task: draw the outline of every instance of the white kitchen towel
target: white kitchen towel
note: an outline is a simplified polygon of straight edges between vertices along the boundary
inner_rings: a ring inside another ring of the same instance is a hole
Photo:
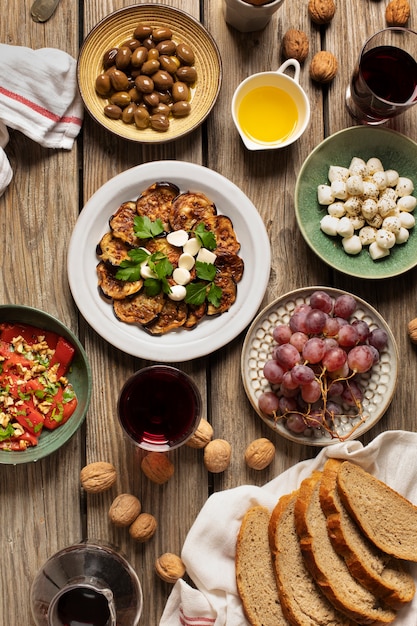
[[[357,440],[334,444],[322,449],[316,458],[298,463],[262,487],[246,485],[214,494],[207,500],[186,538],[181,555],[193,586],[180,579],[174,586],[160,621],[160,626],[248,626],[237,592],[235,580],[235,543],[242,519],[247,509],[256,504],[265,505],[272,511],[279,497],[298,488],[302,480],[314,470],[323,468],[325,461],[331,457],[351,460],[360,465],[398,491],[412,502],[417,505],[417,433],[401,431],[389,431],[381,434],[365,447]],[[417,622],[417,596],[413,602],[399,611],[395,626],[415,626]],[[417,583],[417,564],[411,564],[411,571]]]
[[[0,121],[0,196],[2,195],[9,184],[12,178],[13,174],[11,166],[6,154],[4,148],[7,144],[9,140],[9,136],[7,128],[4,123]]]
[[[81,128],[83,116],[83,105],[78,90],[76,76],[76,60],[64,51],[53,48],[43,48],[35,50],[26,47],[4,44],[0,44],[0,121],[8,127],[19,131],[44,147],[70,150]],[[3,188],[11,173],[5,161],[6,155],[0,154],[1,181]]]

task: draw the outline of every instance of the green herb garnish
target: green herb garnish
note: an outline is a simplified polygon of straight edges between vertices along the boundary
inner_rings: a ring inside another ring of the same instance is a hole
[[[196,237],[204,248],[211,250],[214,250],[217,246],[216,239],[214,233],[205,227],[204,223],[200,223],[194,231]]]
[[[162,221],[158,219],[152,222],[149,217],[145,216],[135,216],[134,221],[134,232],[137,237],[143,239],[147,239],[156,237],[164,232],[164,227]]]
[[[214,280],[217,272],[216,267],[212,264],[197,261],[195,266],[196,268],[196,275],[200,280],[190,283],[186,287],[186,293],[185,302],[197,306],[203,304],[206,299],[215,307],[219,307],[222,294],[221,288],[214,284]]]

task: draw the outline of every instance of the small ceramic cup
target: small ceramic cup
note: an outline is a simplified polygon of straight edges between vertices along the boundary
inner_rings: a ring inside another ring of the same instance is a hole
[[[282,0],[274,0],[263,5],[253,5],[243,0],[223,0],[223,9],[225,21],[227,23],[241,32],[252,32],[265,28],[271,19],[272,15],[276,12]]]
[[[232,118],[246,148],[250,150],[262,150],[283,148],[293,143],[303,134],[310,120],[310,104],[306,94],[299,83],[300,65],[296,59],[288,59],[275,71],[262,72],[247,77],[235,90],[232,100]],[[294,67],[294,78],[283,73],[290,65]]]

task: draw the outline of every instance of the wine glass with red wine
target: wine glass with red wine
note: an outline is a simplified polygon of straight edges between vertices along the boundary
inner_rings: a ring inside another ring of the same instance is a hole
[[[412,106],[417,103],[417,33],[411,29],[400,27],[392,27],[381,30],[367,40],[363,47],[353,73],[351,81],[346,92],[346,105],[352,117],[362,124],[373,125],[379,125],[385,123],[391,118],[397,116]]]

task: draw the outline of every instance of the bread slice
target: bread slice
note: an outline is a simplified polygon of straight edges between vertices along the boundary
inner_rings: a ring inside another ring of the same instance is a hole
[[[367,537],[380,549],[397,558],[417,562],[417,507],[397,492],[359,466],[348,461],[344,461],[339,468],[337,479],[338,489],[342,502]]]
[[[350,572],[355,578],[375,595],[380,598],[390,607],[396,609],[411,601],[415,593],[415,586],[413,578],[402,566],[401,562],[382,551],[369,541],[349,514],[340,499],[337,488],[337,473],[343,461],[336,459],[328,459],[324,466],[320,484],[319,494],[321,507],[327,518],[327,527],[330,539],[335,550],[344,557],[347,566]]]
[[[353,620],[360,624],[387,624],[392,622],[397,614],[394,610],[383,607],[377,598],[354,578],[349,571],[343,557],[334,550],[328,534],[326,519],[321,507],[319,496],[321,473],[316,471],[308,478],[303,481],[300,487],[294,510],[295,522],[302,552],[307,566],[317,583],[332,604]]]
[[[260,506],[254,506],[247,511],[242,521],[236,544],[236,580],[238,592],[241,599],[245,615],[252,626],[288,626],[288,622],[285,618],[281,609],[269,545],[268,528],[270,513],[266,507]]]
[[[292,625],[315,626],[342,626],[351,624],[350,620],[335,609],[330,603],[318,587],[306,566],[302,555],[295,527],[294,514],[294,508],[298,493],[294,492],[280,498],[272,513],[269,524],[269,536],[278,588],[282,609],[288,620]]]

